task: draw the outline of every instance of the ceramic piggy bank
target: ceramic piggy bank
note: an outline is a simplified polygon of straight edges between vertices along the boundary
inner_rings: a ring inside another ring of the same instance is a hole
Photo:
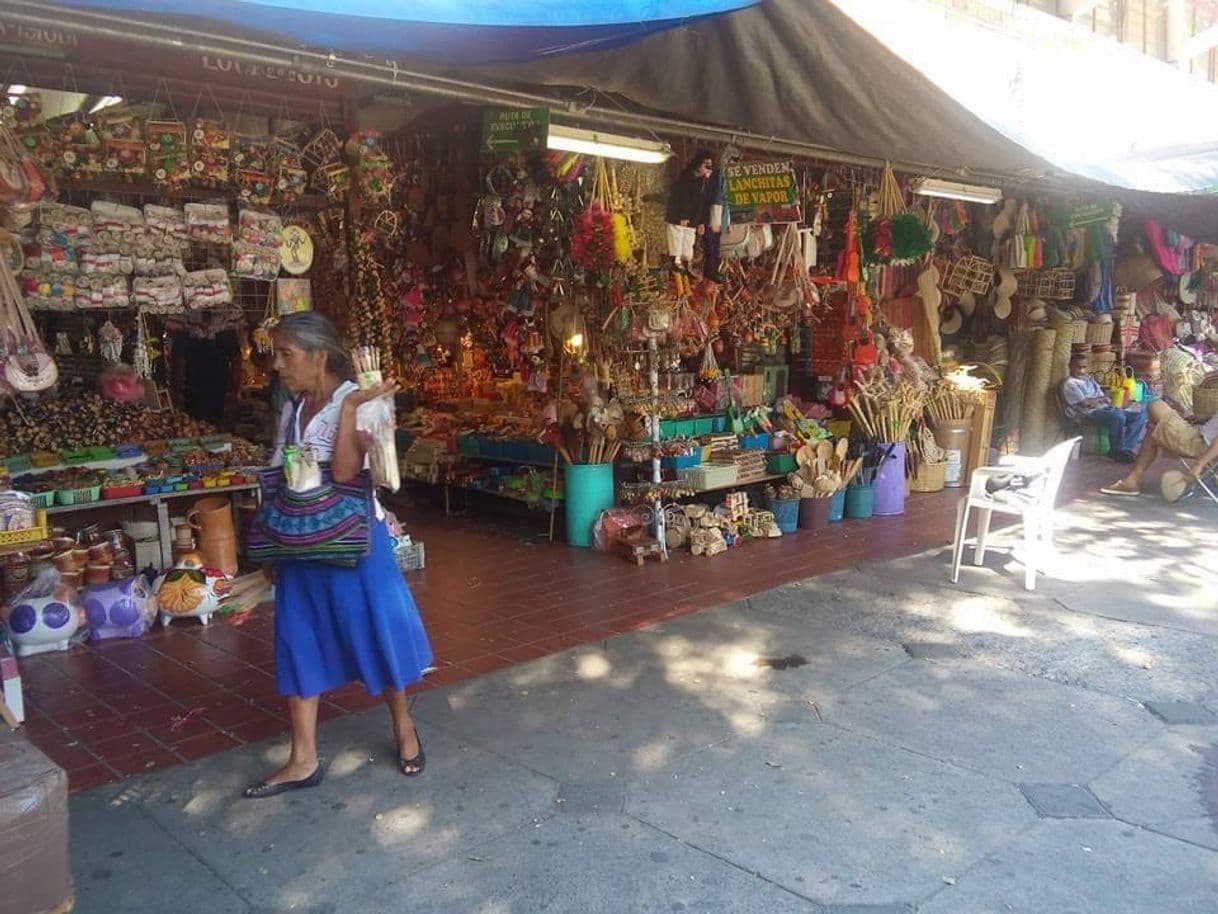
[[[156,604],[149,581],[142,574],[127,579],[87,588],[81,593],[87,621],[92,639],[123,638],[138,638],[147,631],[156,615]]]
[[[55,650],[66,650],[72,637],[83,624],[83,611],[77,590],[61,581],[56,573],[42,576],[13,599],[5,615],[17,656],[25,656]]]
[[[231,590],[231,579],[218,570],[205,567],[197,554],[183,555],[175,567],[157,579],[154,590],[162,624],[167,627],[172,620],[182,618],[198,618],[206,625],[211,616],[220,606]]]

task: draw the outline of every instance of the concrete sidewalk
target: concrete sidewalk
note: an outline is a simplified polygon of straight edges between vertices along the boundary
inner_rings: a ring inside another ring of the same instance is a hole
[[[1022,571],[1000,552],[983,568],[965,567],[959,588],[946,584],[946,550],[823,577],[420,696],[415,706],[429,761],[422,779],[399,776],[383,711],[350,716],[322,727],[329,776],[319,789],[257,803],[238,799],[240,790],[284,757],[281,743],[250,747],[72,798],[73,863],[80,914],[147,911],[505,914],[680,911],[848,914],[1213,914],[1218,904],[1218,509],[1198,503],[1177,511],[1148,496],[1139,502],[1083,501],[1064,511],[1059,558],[1032,595],[1021,590]],[[757,661],[794,654],[807,662],[776,670]]]

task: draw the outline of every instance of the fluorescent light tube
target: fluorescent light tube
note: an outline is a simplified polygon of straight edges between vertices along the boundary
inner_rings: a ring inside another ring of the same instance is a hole
[[[987,186],[969,184],[932,178],[922,178],[915,181],[911,188],[914,193],[919,195],[987,204],[993,204],[1004,198],[1001,189]]]
[[[548,145],[549,149],[658,165],[673,155],[671,148],[665,143],[620,135],[571,127],[565,125],[551,124],[549,128]]]
[[[89,113],[91,114],[96,113],[104,109],[121,103],[123,100],[121,96],[111,95],[103,97],[90,108]]]

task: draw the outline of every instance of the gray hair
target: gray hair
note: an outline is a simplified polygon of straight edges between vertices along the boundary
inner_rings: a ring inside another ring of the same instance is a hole
[[[343,380],[353,380],[355,375],[353,363],[343,340],[333,323],[325,316],[315,311],[293,312],[281,318],[274,328],[273,334],[307,352],[324,352],[326,356],[326,367],[331,374]]]

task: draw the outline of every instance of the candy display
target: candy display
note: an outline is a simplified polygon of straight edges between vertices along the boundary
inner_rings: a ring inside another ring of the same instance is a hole
[[[11,408],[0,413],[0,440],[9,454],[25,454],[37,451],[61,451],[67,449],[128,442],[166,440],[176,438],[198,438],[216,433],[208,424],[177,412],[150,409],[141,404],[119,404],[93,393],[81,393],[66,399],[42,399],[23,406],[21,412]]]

